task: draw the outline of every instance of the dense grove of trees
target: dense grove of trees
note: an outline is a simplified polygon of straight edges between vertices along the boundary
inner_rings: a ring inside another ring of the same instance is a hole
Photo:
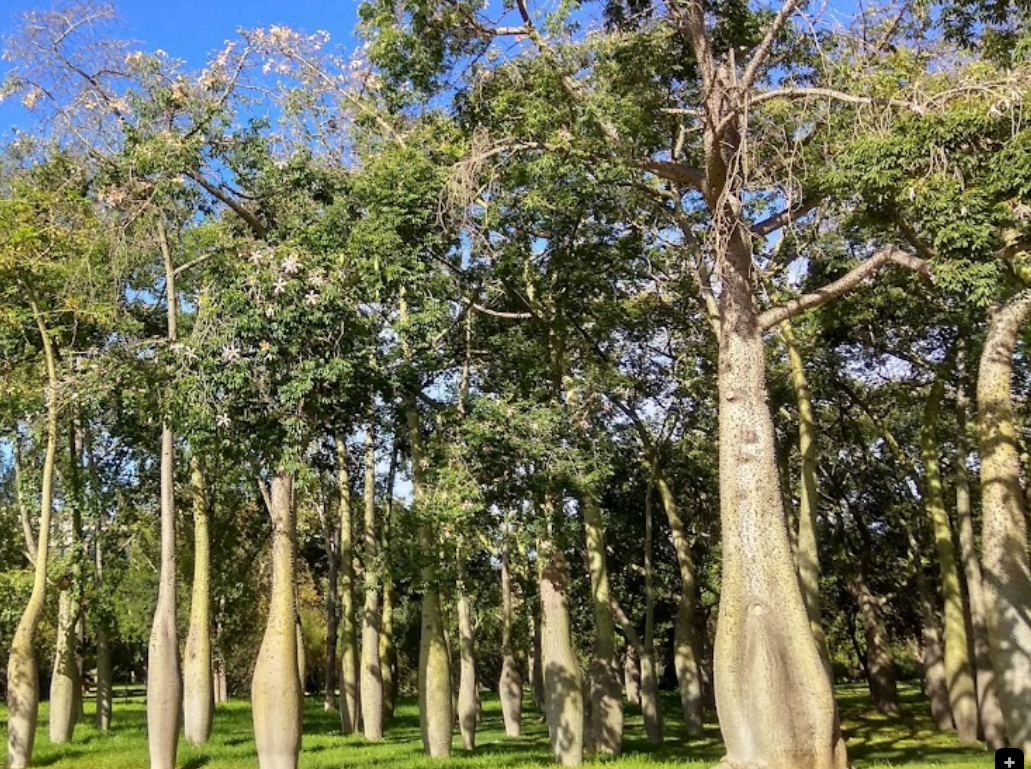
[[[382,740],[399,694],[418,695],[423,747],[433,757],[475,747],[480,691],[499,691],[508,735],[519,736],[525,696],[546,718],[556,763],[622,751],[624,699],[641,705],[649,742],[663,741],[660,689],[678,689],[686,734],[699,735],[707,710],[719,719],[729,768],[845,769],[834,683],[865,678],[878,710],[898,716],[897,680],[919,677],[938,726],[966,742],[1031,749],[1031,571],[1029,567],[1026,319],[1031,312],[1031,132],[1023,112],[1031,87],[1027,6],[1018,2],[884,3],[841,15],[802,1],[618,0],[547,3],[524,0],[364,0],[355,50],[338,49],[327,35],[277,27],[242,30],[201,68],[120,41],[112,6],[83,2],[26,14],[7,42],[4,98],[19,99],[34,122],[4,145],[0,159],[0,623],[10,769],[30,767],[40,696],[50,698],[50,740],[73,742],[84,690],[96,694],[98,729],[118,721],[114,682],[146,684],[150,769],[173,769],[180,727],[195,745],[210,739],[216,701],[249,695],[261,769],[297,769],[305,692],[339,712],[341,733]]]

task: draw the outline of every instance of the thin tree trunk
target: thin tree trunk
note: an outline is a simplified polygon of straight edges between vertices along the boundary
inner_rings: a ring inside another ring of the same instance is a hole
[[[817,531],[818,518],[817,507],[818,500],[816,430],[809,387],[802,356],[790,321],[784,321],[780,326],[780,332],[787,348],[792,384],[796,396],[799,418],[799,449],[801,460],[801,482],[795,555],[799,581],[812,633],[829,676],[831,672],[829,653],[822,625],[819,550]]]
[[[255,739],[260,769],[296,769],[301,745],[303,696],[298,672],[297,611],[295,592],[296,566],[296,520],[293,502],[293,476],[279,469],[272,478],[270,490],[262,489],[273,527],[272,556],[272,583],[268,619],[253,675],[251,696]]]
[[[421,570],[422,595],[418,690],[421,734],[424,748],[432,758],[448,758],[451,751],[451,735],[454,722],[449,653],[436,581],[436,559],[437,543],[423,507],[426,503],[425,476],[426,459],[424,455],[419,416],[414,397],[407,396],[406,415],[411,451],[413,490],[413,505],[419,518],[419,543],[424,564]]]
[[[917,575],[922,617],[924,688],[930,703],[933,719],[939,731],[948,731],[954,727],[949,701],[944,659],[934,594],[929,585],[918,559],[917,564]]]
[[[589,722],[590,732],[585,738],[597,753],[604,755],[618,755],[621,751],[623,736],[623,717],[620,679],[615,646],[615,624],[612,614],[609,578],[605,555],[604,525],[596,489],[586,484],[583,490],[583,507],[586,541],[586,550],[593,602],[594,622],[594,648],[589,671],[589,702],[584,704],[590,715]]]
[[[354,602],[353,528],[347,448],[343,437],[337,436],[336,443],[338,468],[340,544],[339,548],[341,594],[340,705],[341,730],[345,735],[358,732],[358,709],[359,683],[358,674],[359,662],[357,644],[357,627]]]
[[[396,438],[393,443],[388,473],[386,505],[381,537],[383,600],[379,655],[383,685],[383,712],[385,718],[393,718],[397,696],[397,654],[393,638],[393,610],[395,602],[391,557],[392,552],[391,533],[393,514],[395,481],[398,458],[398,446]]]
[[[302,699],[306,695],[307,675],[307,662],[305,641],[300,614],[298,613],[295,619],[296,650],[297,650],[296,664]],[[295,594],[295,605],[298,599]]]
[[[530,674],[531,678],[531,698],[537,711],[541,714],[545,714],[544,671],[541,632],[541,622],[536,620],[531,616],[530,620],[533,626],[532,631],[531,668]],[[540,576],[538,572],[538,582],[540,582]]]
[[[523,685],[518,663],[515,656],[512,642],[513,622],[513,599],[512,580],[510,570],[510,513],[506,510],[505,515],[501,553],[502,628],[502,667],[499,685],[499,692],[506,735],[511,738],[521,736],[522,693]]]
[[[696,636],[695,619],[697,600],[697,584],[690,542],[685,525],[681,517],[673,494],[659,466],[655,480],[671,531],[671,540],[676,554],[680,574],[681,590],[674,633],[674,662],[683,714],[686,735],[690,738],[701,736],[703,727],[703,695],[698,654],[699,643]]]
[[[979,442],[981,451],[982,539],[986,610],[991,656],[997,677],[998,695],[1004,717],[1009,745],[1031,755],[1031,646],[1031,564],[1029,560],[1025,498],[1020,479],[1020,465],[1011,389],[1013,355],[1020,329],[1031,313],[1031,292],[1026,291],[993,314],[981,361],[977,389]]]
[[[976,688],[974,683],[966,627],[966,612],[963,601],[950,521],[945,506],[938,454],[938,445],[936,428],[945,384],[943,371],[936,379],[925,406],[921,436],[921,444],[925,473],[925,502],[933,527],[944,601],[944,660],[951,712],[960,741],[967,744],[976,742],[978,729]]]
[[[177,575],[175,487],[175,460],[174,437],[166,414],[162,422],[160,471],[161,557],[158,596],[148,648],[147,687],[147,728],[151,769],[174,769],[176,761],[182,690],[177,629]],[[164,224],[158,224],[159,243],[165,264],[168,341],[173,344],[177,338],[178,297],[175,285],[175,273]]]
[[[113,677],[112,660],[108,630],[108,611],[106,593],[104,586],[104,532],[106,517],[92,441],[88,428],[84,426],[84,446],[92,497],[97,502],[94,537],[94,569],[95,589],[98,603],[93,607],[92,616],[95,627],[96,656],[95,727],[98,731],[107,732],[110,728],[113,700]]]
[[[211,563],[209,517],[209,505],[206,484],[199,457],[194,453],[190,459],[191,491],[193,501],[195,553],[189,628],[186,641],[183,666],[183,679],[184,697],[183,708],[185,736],[192,745],[206,744],[211,735],[214,705],[214,685],[212,669],[210,599],[210,567]]]
[[[328,497],[324,496],[320,517],[328,565],[327,587],[325,605],[327,633],[326,638],[327,645],[324,678],[324,690],[323,707],[326,712],[337,710],[338,630],[339,608],[339,567],[340,563],[339,544],[340,540],[339,519],[334,520],[331,516],[332,510]]]
[[[459,544],[458,563],[458,614],[460,669],[457,703],[457,713],[464,749],[471,752],[475,747],[476,729],[478,712],[477,699],[477,682],[475,662],[475,641],[472,604],[468,594],[465,554]]]
[[[956,412],[957,422],[955,486],[958,536],[967,589],[967,607],[969,611],[969,627],[974,667],[981,735],[985,740],[988,749],[993,751],[1006,747],[1005,723],[997,694],[994,670],[992,666],[985,608],[981,567],[977,552],[971,507],[970,484],[968,467],[967,422],[968,401],[966,387],[965,358],[959,357],[960,379],[957,394]]]
[[[29,509],[24,499],[22,472],[21,440],[19,435],[15,435],[13,442],[13,454],[14,486],[16,505],[18,509],[25,545],[25,554],[30,564],[34,565],[37,546],[29,515]]]
[[[624,689],[626,694],[626,698],[629,703],[638,706],[641,704],[641,674],[639,657],[634,647],[628,644],[626,650],[624,661]]]
[[[641,655],[641,689],[642,711],[646,735],[650,744],[659,746],[663,741],[663,726],[654,640],[655,591],[653,569],[653,503],[655,484],[658,467],[657,463],[653,463],[646,494],[644,520],[645,525],[644,550],[645,602],[645,630]]]
[[[53,487],[58,435],[59,403],[59,387],[56,368],[56,352],[42,313],[32,293],[28,290],[32,313],[42,338],[47,376],[46,447],[42,475],[40,519],[36,544],[33,585],[31,593],[12,640],[7,669],[8,746],[7,761],[9,769],[24,769],[30,765],[38,716],[39,692],[38,670],[34,650],[36,632],[45,603],[51,520],[53,508]]]
[[[723,575],[715,653],[716,702],[727,751],[724,761],[728,767],[766,766],[770,769],[845,769],[847,758],[830,681],[813,638],[794,567],[779,484],[773,425],[768,403],[762,333],[752,291],[752,255],[743,223],[736,222],[727,233],[728,242],[720,262],[719,451]]]
[[[376,525],[375,484],[376,447],[375,440],[374,407],[370,407],[370,418],[366,430],[366,444],[364,490],[365,596],[363,615],[362,638],[361,698],[364,734],[369,741],[381,741],[383,737],[384,691],[380,652],[381,611],[379,593],[379,574],[380,568]]]
[[[225,596],[219,598],[219,607],[215,622],[215,642],[214,663],[215,697],[216,703],[227,702],[228,695],[227,665],[224,652],[224,634]]]

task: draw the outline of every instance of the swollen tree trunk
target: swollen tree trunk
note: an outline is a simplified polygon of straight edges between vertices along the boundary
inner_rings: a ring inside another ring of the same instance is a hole
[[[212,668],[210,601],[210,566],[211,562],[208,495],[199,457],[195,453],[191,458],[191,491],[193,503],[195,553],[189,628],[186,641],[183,665],[183,710],[185,735],[190,744],[199,745],[207,742],[211,734],[214,705],[214,686]]]
[[[655,474],[655,480],[671,531],[671,539],[677,558],[681,581],[681,591],[674,633],[674,661],[686,733],[689,738],[701,736],[703,727],[703,705],[704,701],[695,625],[695,617],[697,601],[697,584],[690,543],[685,525],[681,517],[672,492],[659,467]]]
[[[338,469],[340,542],[339,546],[341,602],[340,695],[339,701],[341,730],[344,734],[355,734],[358,730],[358,667],[357,628],[354,603],[353,529],[347,449],[344,439],[338,436],[336,442]]]
[[[719,452],[723,577],[715,652],[716,703],[727,752],[724,762],[728,767],[764,766],[770,769],[845,769],[847,760],[829,677],[813,638],[795,570],[788,536],[776,462],[774,433],[765,378],[762,332],[752,292],[752,256],[743,224],[739,223],[727,234],[729,241],[721,260],[719,367]]]
[[[983,521],[982,536],[985,599],[991,657],[998,676],[997,686],[1010,746],[1031,754],[1031,597],[1031,567],[1028,550],[1028,534],[1024,494],[1020,480],[1020,465],[1011,389],[1013,355],[1020,328],[1031,312],[1031,292],[1026,291],[994,314],[981,359],[977,390]]]
[[[325,605],[327,633],[326,638],[326,660],[324,675],[324,691],[323,708],[327,712],[337,709],[337,695],[336,690],[338,662],[337,654],[338,642],[339,594],[339,567],[340,563],[339,550],[340,534],[331,517],[331,506],[328,501],[328,497],[323,497],[323,503],[320,515],[328,565],[327,586]]]
[[[543,671],[544,710],[549,730],[550,744],[555,761],[564,766],[580,766],[583,759],[583,715],[582,674],[572,641],[568,597],[568,568],[564,554],[549,541],[545,540],[543,556],[547,559],[540,578],[541,628],[541,659]]]
[[[361,701],[363,713],[363,728],[366,739],[373,741],[383,740],[384,690],[380,654],[381,610],[379,596],[379,563],[375,501],[375,443],[374,424],[370,418],[366,431],[366,442],[364,496],[365,592],[362,631]]]
[[[940,413],[940,405],[944,390],[944,377],[940,374],[936,379],[925,406],[921,436],[921,446],[925,472],[925,504],[932,523],[939,564],[939,569],[944,601],[944,660],[951,712],[959,740],[964,743],[977,742],[978,723],[976,690],[973,678],[966,627],[966,616],[950,521],[945,506],[939,460],[936,428]]]
[[[957,524],[961,558],[967,587],[967,607],[969,611],[969,626],[976,685],[980,731],[988,749],[993,751],[1006,747],[1005,724],[997,693],[995,678],[991,660],[981,569],[976,546],[971,505],[967,439],[967,401],[966,381],[961,372],[956,405],[957,426],[955,479]],[[960,358],[960,364],[966,363]]]
[[[51,679],[49,733],[51,742],[57,744],[66,743],[72,740],[77,718],[76,692],[81,690],[78,663],[75,652],[77,636],[76,629],[78,616],[77,605],[74,595],[74,581],[66,575],[59,583],[60,588],[54,661]]]
[[[471,751],[475,748],[476,726],[478,717],[477,684],[475,661],[475,641],[472,605],[468,592],[465,556],[460,543],[458,557],[458,615],[460,666],[460,673],[457,702],[457,713],[464,750]]]
[[[513,622],[513,594],[510,567],[510,523],[509,514],[506,510],[501,551],[502,630],[502,668],[499,683],[499,694],[506,735],[511,738],[520,736],[521,730],[522,695],[522,681],[518,663],[515,656],[512,642]]]
[[[589,671],[589,703],[584,703],[590,714],[589,721],[590,735],[585,737],[596,753],[604,755],[618,755],[621,750],[623,735],[623,717],[620,679],[615,646],[615,624],[611,607],[611,593],[605,555],[604,528],[598,497],[594,488],[585,488],[583,506],[586,540],[586,550],[593,602],[594,624],[594,648]]]
[[[296,521],[293,505],[293,477],[280,469],[272,478],[271,489],[265,492],[266,502],[273,528],[272,553],[272,585],[267,625],[259,651],[252,681],[252,705],[255,739],[260,769],[296,769],[301,745],[303,699],[298,671],[298,656],[296,623],[297,611],[294,586],[296,575],[295,535]]]
[[[448,758],[451,751],[451,734],[454,722],[449,653],[436,581],[436,543],[430,523],[425,517],[425,459],[418,413],[414,399],[410,395],[405,408],[411,451],[413,487],[413,505],[419,517],[419,543],[424,565],[421,570],[422,591],[420,648],[418,676],[418,694],[421,734],[424,748],[432,758]]]
[[[147,728],[151,769],[174,769],[176,761],[182,690],[177,627],[176,533],[174,437],[166,416],[162,423],[160,470],[161,557],[158,595],[148,650],[147,683]],[[166,295],[169,343],[177,340],[178,297],[175,285],[175,275],[164,226],[159,224],[158,234],[166,272]]]
[[[24,769],[30,765],[38,716],[39,693],[38,670],[34,652],[35,636],[45,601],[51,520],[53,505],[53,485],[58,436],[59,398],[56,365],[56,352],[40,308],[30,292],[29,300],[43,343],[47,375],[46,449],[42,473],[40,519],[36,543],[33,588],[12,640],[7,669],[8,746],[7,761],[8,769]]]
[[[790,321],[784,321],[779,328],[787,349],[791,373],[791,381],[797,400],[799,419],[799,449],[801,460],[801,486],[795,554],[799,581],[811,630],[819,652],[830,677],[831,673],[829,653],[823,628],[821,614],[819,549],[817,535],[817,504],[818,500],[817,471],[816,430],[808,382],[801,353]]]

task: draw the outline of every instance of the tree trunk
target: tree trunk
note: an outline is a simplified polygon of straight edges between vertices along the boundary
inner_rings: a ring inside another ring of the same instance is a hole
[[[458,587],[458,623],[460,642],[460,674],[457,703],[457,713],[464,749],[471,752],[475,747],[476,728],[478,711],[477,694],[478,687],[475,664],[475,640],[471,601],[468,595],[464,553],[459,552],[458,557],[459,580]]]
[[[695,619],[697,600],[697,584],[690,543],[684,522],[680,515],[672,492],[659,466],[655,479],[671,531],[671,540],[676,554],[680,574],[681,590],[674,633],[674,662],[683,714],[686,735],[690,738],[701,736],[703,726],[703,696],[698,658]]]
[[[862,571],[853,575],[852,588],[858,604],[866,642],[866,670],[872,700],[876,708],[882,713],[892,716],[899,716],[899,707],[894,657],[885,625],[881,601],[870,590]]]
[[[531,668],[530,672],[531,680],[531,698],[537,711],[541,714],[545,714],[544,671],[541,632],[541,621],[535,621],[530,617],[533,624],[532,635]],[[540,574],[537,579],[540,581]],[[541,616],[544,610],[541,609]]]
[[[522,681],[512,642],[513,622],[513,595],[510,568],[510,517],[506,510],[501,551],[502,628],[502,667],[499,685],[499,694],[506,735],[512,739],[521,735]]]
[[[381,547],[382,559],[382,579],[383,585],[381,630],[379,642],[379,655],[383,689],[383,710],[384,718],[393,718],[397,696],[397,654],[393,639],[393,610],[395,599],[392,574],[390,533],[392,524],[396,470],[398,458],[398,447],[395,440],[391,455],[391,460],[388,473],[386,509],[382,529]]]
[[[951,712],[960,742],[968,744],[976,742],[978,729],[976,689],[973,678],[966,627],[966,616],[955,553],[951,526],[945,506],[939,462],[936,426],[940,415],[940,406],[945,384],[943,371],[936,379],[925,406],[921,436],[921,446],[925,472],[925,505],[932,521],[944,601],[944,660]]]
[[[929,700],[933,719],[939,731],[947,731],[953,728],[952,714],[950,709],[944,659],[933,591],[928,584],[917,554],[916,560],[918,589],[920,598],[922,617],[924,684],[925,692]]]
[[[76,705],[76,692],[81,690],[78,664],[75,652],[77,636],[76,627],[78,616],[72,579],[66,576],[60,581],[59,606],[56,633],[55,653],[50,688],[50,705],[49,734],[51,742],[57,744],[66,743],[72,740],[77,718]]]
[[[53,508],[53,483],[56,460],[59,412],[56,364],[56,353],[41,310],[30,292],[29,299],[33,315],[42,338],[47,374],[47,386],[46,449],[42,473],[40,519],[36,544],[33,587],[30,596],[13,637],[7,668],[8,747],[7,760],[9,769],[24,769],[30,765],[38,716],[39,692],[38,670],[34,649],[36,632],[45,604],[51,520]]]
[[[590,714],[589,722],[590,734],[585,736],[596,753],[604,755],[618,755],[621,750],[623,735],[623,717],[620,679],[615,646],[615,623],[612,615],[610,586],[605,554],[604,527],[596,489],[587,487],[583,491],[583,508],[586,538],[586,550],[593,602],[594,622],[594,648],[589,671],[589,703],[584,703]]]
[[[640,662],[637,654],[633,646],[628,644],[626,650],[624,661],[624,687],[627,701],[632,704],[637,706],[641,706],[641,677]]]
[[[185,736],[192,745],[205,744],[211,736],[214,704],[214,686],[212,670],[210,600],[210,540],[208,499],[206,485],[199,458],[195,453],[191,458],[191,491],[193,499],[195,553],[189,628],[186,641],[183,666],[183,681],[184,695],[183,708]]]
[[[340,533],[331,516],[331,508],[328,497],[324,497],[321,513],[321,521],[328,565],[327,586],[325,605],[327,631],[326,636],[327,644],[324,677],[324,690],[323,707],[326,712],[337,710],[338,631],[339,609],[339,574],[340,556],[339,551]]]
[[[226,702],[228,698],[227,663],[225,658],[223,645],[224,634],[223,630],[225,611],[225,596],[219,598],[219,608],[215,622],[214,680],[214,694],[216,703]]]
[[[752,256],[743,222],[735,222],[725,236],[730,239],[721,258],[719,381],[719,453],[723,576],[715,654],[716,703],[727,752],[724,762],[727,767],[765,766],[769,769],[843,769],[848,764],[831,684],[812,635],[791,553],[779,483],[773,425],[768,403],[762,333],[752,292]]]
[[[266,494],[266,502],[273,527],[272,556],[272,585],[267,625],[259,651],[252,681],[252,705],[255,739],[260,769],[296,769],[301,745],[303,698],[298,670],[297,630],[295,540],[296,520],[293,505],[293,477],[280,469],[271,480],[271,488]]]
[[[364,491],[365,593],[363,613],[362,642],[361,695],[364,736],[371,741],[381,741],[383,737],[384,691],[380,652],[381,609],[379,595],[379,560],[376,524],[375,493],[375,443],[374,424],[371,418],[366,429],[366,445]]]
[[[1026,291],[994,314],[981,359],[977,389],[983,521],[982,536],[985,600],[991,656],[998,679],[998,697],[1003,712],[1009,745],[1031,755],[1031,649],[1031,567],[1028,550],[1028,534],[1024,494],[1020,479],[1020,466],[1011,390],[1013,353],[1020,329],[1031,311],[1031,292]]]
[[[303,629],[299,613],[295,619],[296,650],[297,650],[296,664],[302,699],[306,695],[307,673],[307,665],[306,650],[304,639]],[[297,603],[297,599],[295,595],[295,606]]]
[[[817,506],[818,501],[816,431],[809,388],[802,356],[790,321],[784,321],[780,326],[781,335],[787,348],[792,384],[796,396],[799,418],[799,449],[801,460],[801,482],[795,555],[800,586],[812,633],[829,676],[831,676],[830,658],[822,623]]]
[[[160,470],[161,557],[158,596],[148,648],[147,683],[147,728],[151,769],[174,769],[176,764],[180,711],[182,703],[182,689],[177,628],[177,563],[176,540],[177,518],[175,506],[175,466],[174,437],[166,415],[162,423]],[[178,296],[175,286],[175,273],[164,225],[158,224],[159,243],[165,264],[168,341],[173,344],[177,338]]]
[[[651,745],[660,745],[663,741],[663,726],[654,641],[655,592],[653,570],[653,498],[659,466],[657,462],[653,462],[646,495],[644,517],[645,530],[644,545],[645,607],[645,630],[641,653],[642,681],[642,712],[647,739]]]
[[[540,579],[541,625],[541,653],[543,673],[544,712],[548,725],[551,748],[555,761],[564,766],[580,766],[583,759],[583,717],[582,674],[572,642],[568,598],[568,568],[564,554],[549,541],[543,541],[543,554],[547,560]]]
[[[419,542],[424,564],[421,570],[422,595],[418,690],[421,734],[424,748],[432,758],[448,758],[451,751],[451,735],[454,722],[449,653],[437,588],[436,561],[437,544],[429,521],[425,517],[425,462],[418,411],[413,397],[409,396],[406,405],[406,415],[412,459],[413,505],[419,518]]]
[[[982,574],[976,545],[971,506],[967,437],[967,398],[965,370],[961,370],[956,405],[957,426],[955,479],[957,524],[961,558],[966,579],[970,637],[975,674],[980,731],[989,750],[995,751],[1006,746],[1004,719],[997,695],[994,671],[992,666],[984,601]],[[961,358],[960,365],[964,366],[966,361]]]
[[[98,600],[92,614],[95,627],[96,656],[95,727],[98,731],[105,732],[109,731],[111,722],[113,699],[113,679],[112,660],[108,630],[108,610],[104,580],[104,532],[106,516],[101,502],[97,509],[94,536],[94,560],[95,590]],[[91,440],[87,429],[85,447],[93,493],[98,499],[100,494],[100,482]]]
[[[336,442],[339,484],[339,508],[340,544],[339,548],[341,593],[340,706],[341,731],[345,734],[355,734],[358,730],[359,662],[357,644],[357,627],[354,602],[353,528],[347,448],[344,439],[338,435]]]

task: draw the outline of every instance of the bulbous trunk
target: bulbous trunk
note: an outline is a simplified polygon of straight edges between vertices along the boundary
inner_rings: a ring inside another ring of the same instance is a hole
[[[75,652],[77,637],[76,629],[78,613],[71,582],[66,578],[59,595],[59,604],[54,661],[50,689],[50,704],[49,735],[52,743],[61,744],[72,740],[78,715],[76,693],[82,691],[78,663]]]
[[[587,489],[584,494],[583,505],[587,555],[593,603],[595,642],[589,673],[589,718],[590,733],[587,738],[594,752],[604,755],[618,755],[621,751],[623,736],[623,719],[621,688],[615,650],[615,625],[611,604],[611,595],[605,553],[604,528],[599,502],[594,489]]]
[[[383,733],[384,689],[381,669],[380,650],[381,609],[379,598],[379,560],[376,524],[375,493],[375,438],[371,419],[366,431],[366,446],[364,492],[365,593],[362,629],[361,699],[363,714],[363,728],[366,739],[373,741],[382,741]]]
[[[625,655],[623,668],[624,672],[624,689],[627,701],[633,705],[640,706],[641,702],[641,678],[640,663],[637,654],[632,645],[628,644]]]
[[[174,503],[174,441],[172,431],[166,424],[162,429],[161,470],[161,563],[158,596],[149,643],[147,675],[147,728],[151,769],[175,769],[176,761],[182,690],[177,630],[176,533],[176,513]]]
[[[568,569],[564,555],[549,542],[543,542],[546,561],[540,577],[541,627],[541,659],[543,671],[544,712],[548,725],[551,748],[555,761],[564,766],[578,766],[582,764],[584,743],[583,718],[582,674],[572,642],[568,598]]]
[[[502,627],[502,668],[499,683],[499,693],[506,736],[512,738],[520,736],[521,730],[522,695],[522,681],[518,663],[515,657],[512,642],[513,614],[513,600],[511,574],[510,570],[509,519],[506,511],[505,527],[501,552]]]
[[[926,403],[921,434],[921,445],[925,474],[925,504],[933,525],[944,603],[944,661],[951,713],[960,741],[969,744],[977,741],[978,716],[976,690],[973,677],[966,626],[966,616],[955,553],[951,524],[945,506],[939,460],[936,428],[939,417],[941,400],[944,392],[944,378],[939,374]]]
[[[214,687],[212,667],[210,603],[210,539],[206,485],[199,458],[195,455],[191,457],[191,492],[193,500],[195,554],[189,627],[185,646],[183,666],[183,704],[184,730],[186,738],[192,745],[201,745],[209,740],[212,728],[214,704]]]
[[[340,690],[339,707],[340,711],[341,731],[345,734],[353,734],[358,731],[359,717],[359,696],[357,630],[354,600],[354,583],[353,522],[351,505],[348,460],[346,445],[342,437],[336,439],[338,468],[340,532],[340,587],[341,599]]]
[[[295,515],[293,507],[293,477],[278,470],[272,480],[267,502],[273,528],[272,555],[272,585],[268,619],[252,679],[252,707],[255,739],[260,769],[296,769],[301,745],[303,699],[298,670],[295,587]]]
[[[1011,387],[1013,353],[1020,329],[1031,312],[1031,292],[1025,291],[994,315],[981,359],[977,389],[979,442],[981,451],[982,539],[985,593],[991,656],[997,674],[998,696],[1005,720],[1009,745],[1031,755],[1031,613],[1031,566],[1028,549],[1028,534],[1024,491],[1021,486],[1016,424],[1014,420]]]
[[[719,452],[723,575],[715,653],[716,703],[727,752],[724,763],[728,767],[764,766],[768,769],[845,769],[847,759],[830,681],[813,637],[795,570],[786,525],[775,455],[775,439],[766,386],[763,343],[751,286],[752,255],[741,225],[728,233],[729,242],[721,262],[719,378]]]

